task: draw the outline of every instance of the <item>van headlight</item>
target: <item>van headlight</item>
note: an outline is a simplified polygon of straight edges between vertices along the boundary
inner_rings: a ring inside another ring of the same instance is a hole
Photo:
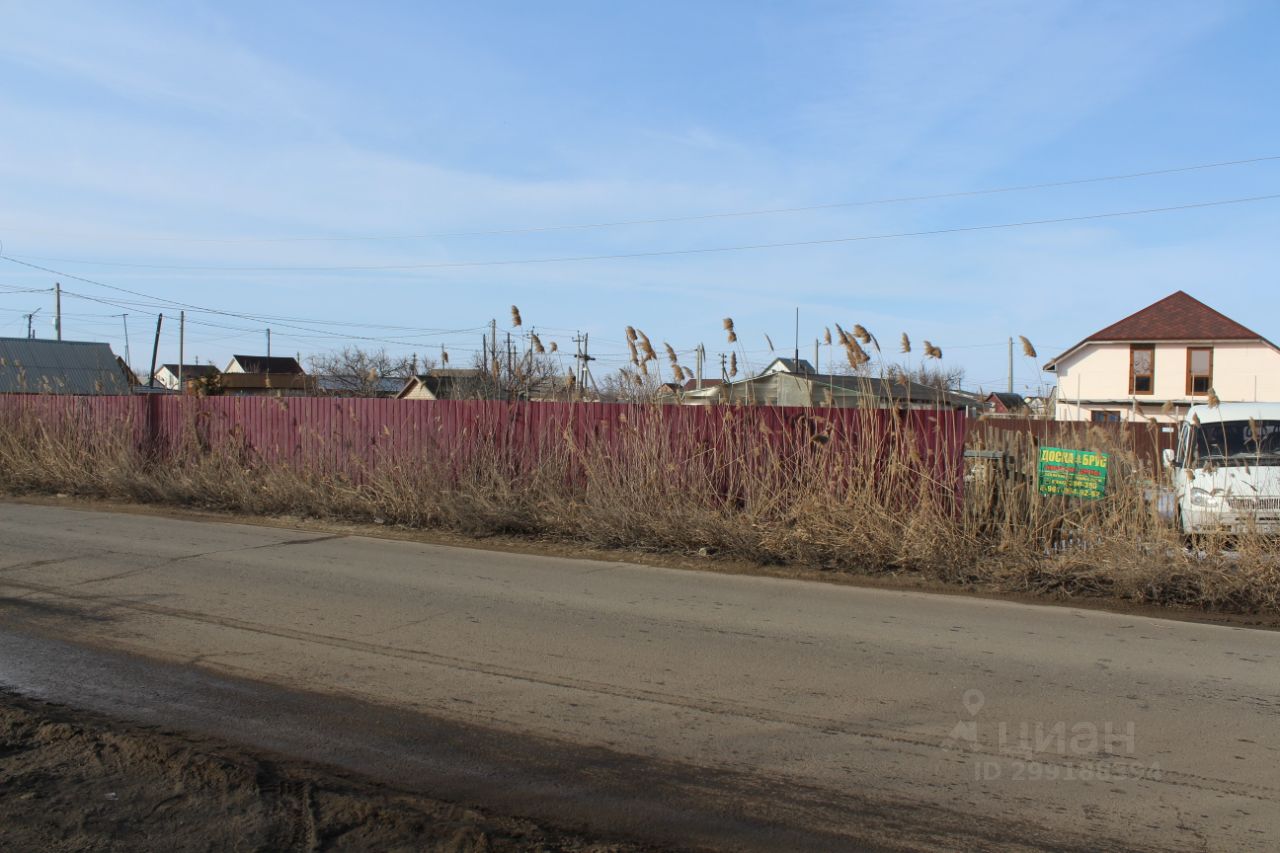
[[[1194,487],[1190,490],[1191,505],[1199,507],[1212,508],[1220,507],[1222,503],[1222,497],[1216,492]]]

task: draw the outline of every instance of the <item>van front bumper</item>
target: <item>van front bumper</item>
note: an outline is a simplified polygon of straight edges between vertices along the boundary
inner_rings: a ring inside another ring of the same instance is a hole
[[[1265,510],[1233,509],[1224,506],[1220,508],[1198,507],[1183,508],[1182,512],[1184,532],[1200,534],[1220,533],[1225,534],[1242,535],[1255,533],[1269,536],[1280,535],[1280,511],[1269,509]]]

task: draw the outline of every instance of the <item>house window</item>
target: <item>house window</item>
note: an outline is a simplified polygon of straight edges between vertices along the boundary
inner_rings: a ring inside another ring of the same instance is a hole
[[[1191,395],[1206,395],[1212,386],[1213,348],[1187,348],[1187,365],[1186,394]]]
[[[1136,344],[1131,346],[1130,375],[1130,394],[1136,395],[1145,394],[1152,394],[1154,390],[1154,345],[1148,344]]]
[[[1121,420],[1121,413],[1116,410],[1095,410],[1091,412],[1091,422],[1096,423],[1119,423]]]

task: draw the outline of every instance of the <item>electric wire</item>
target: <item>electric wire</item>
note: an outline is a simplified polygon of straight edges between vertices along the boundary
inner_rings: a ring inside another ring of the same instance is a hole
[[[232,244],[301,243],[308,242],[384,242],[463,237],[494,236],[676,223],[785,214],[985,196],[1112,182],[1248,165],[1280,160],[1280,155],[1267,155],[1257,157],[1117,174],[970,190],[890,197],[811,205],[767,208],[662,217],[622,219],[602,222],[502,228],[482,230],[390,235],[304,236],[249,238],[201,238],[158,236],[126,236],[121,239],[154,242]]]
[[[378,265],[267,266],[166,265],[30,256],[32,260],[122,268],[173,271],[211,271],[223,273],[253,272],[357,272],[448,269],[550,264],[694,255],[827,245],[979,232],[1140,216],[1179,211],[1212,208],[1280,199],[1280,193],[1269,194],[1166,206],[1060,217],[890,233],[804,240],[607,254],[515,259]],[[39,269],[44,268],[12,255],[0,255],[2,259]]]

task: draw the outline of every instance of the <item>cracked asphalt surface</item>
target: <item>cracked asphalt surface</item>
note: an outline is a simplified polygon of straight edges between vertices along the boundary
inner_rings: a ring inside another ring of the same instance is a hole
[[[1280,830],[1280,633],[1003,602],[506,553],[270,528],[0,503],[0,687],[138,723],[159,724],[345,769],[425,795],[615,838],[712,849],[857,849],[1268,850]]]

